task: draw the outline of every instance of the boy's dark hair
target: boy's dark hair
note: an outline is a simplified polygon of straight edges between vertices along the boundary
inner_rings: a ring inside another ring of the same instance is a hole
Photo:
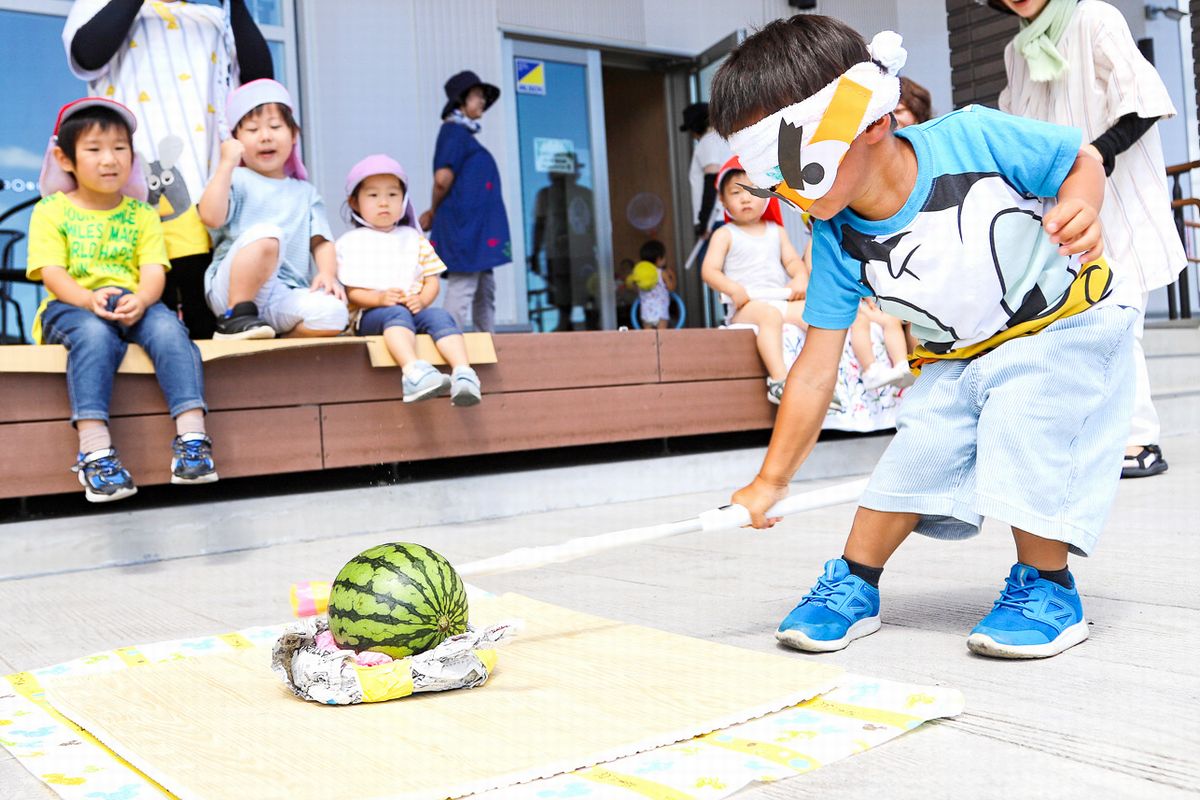
[[[736,131],[782,108],[804,100],[837,78],[853,65],[870,59],[866,43],[862,36],[845,24],[833,18],[817,15],[797,15],[785,20],[776,20],[755,33],[735,49],[716,73],[711,86],[710,117],[712,125],[721,136],[727,138]]]
[[[248,112],[237,122],[232,131],[235,135],[245,121],[249,119],[256,119],[271,110],[277,111],[291,131],[293,135],[299,135],[300,127],[296,121],[291,109],[286,105],[279,103],[269,102],[257,106]]]
[[[655,263],[661,258],[666,257],[666,249],[664,244],[658,240],[649,240],[642,245],[639,252],[639,259],[643,261],[647,261]]]
[[[745,178],[746,172],[740,169],[729,169],[722,174],[717,188],[719,195],[723,193],[726,187],[732,179],[739,177]]]
[[[60,125],[57,137],[57,144],[72,163],[76,161],[76,147],[80,136],[94,128],[99,128],[102,132],[117,128],[124,131],[132,148],[132,133],[126,120],[114,110],[101,107],[87,107],[73,114]]]

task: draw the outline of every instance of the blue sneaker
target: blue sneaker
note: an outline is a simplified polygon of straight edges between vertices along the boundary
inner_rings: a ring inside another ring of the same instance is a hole
[[[185,434],[174,439],[172,447],[173,453],[171,465],[172,475],[171,484],[200,484],[218,481],[218,476],[212,454],[212,440],[205,434]]]
[[[72,468],[85,490],[85,497],[88,502],[99,503],[115,501],[135,494],[137,489],[129,472],[123,467],[115,449],[110,447],[86,454],[78,453],[78,461]]]
[[[1088,626],[1083,614],[1080,598],[1076,588],[1066,589],[1054,582],[1041,577],[1035,568],[1019,563],[1013,566],[1002,591],[992,610],[972,631],[967,640],[968,649],[977,654],[1002,658],[1039,658],[1053,656],[1085,640],[1088,635]]]
[[[843,649],[852,641],[878,631],[881,624],[879,615],[880,603],[878,589],[850,572],[847,563],[841,558],[826,561],[824,572],[812,589],[783,621],[776,633],[777,640],[791,647],[807,652],[828,652]]]

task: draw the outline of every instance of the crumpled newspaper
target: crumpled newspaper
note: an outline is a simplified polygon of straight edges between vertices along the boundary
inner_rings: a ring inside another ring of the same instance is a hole
[[[316,637],[328,629],[328,617],[323,615],[304,618],[288,626],[272,648],[272,668],[295,695],[303,699],[329,705],[347,705],[398,698],[414,693],[477,687],[486,682],[495,663],[493,648],[515,636],[520,628],[519,621],[506,621],[481,630],[469,628],[467,632],[448,638],[433,649],[415,656],[372,667],[356,665],[354,652],[349,650],[324,650],[316,645]]]

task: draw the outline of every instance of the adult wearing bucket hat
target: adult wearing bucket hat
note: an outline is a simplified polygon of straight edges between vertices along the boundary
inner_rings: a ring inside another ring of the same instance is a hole
[[[499,171],[492,154],[476,139],[481,127],[480,119],[501,94],[499,88],[483,81],[473,71],[463,71],[451,77],[444,85],[447,100],[442,110],[443,123],[438,135],[433,162],[434,178],[431,206],[420,218],[421,227],[430,231],[430,239],[447,267],[444,306],[464,330],[469,319],[477,330],[492,331],[494,327],[495,284],[493,269],[511,261],[511,245],[507,214],[504,207]]]
[[[140,123],[132,144],[142,163],[137,172],[149,188],[148,202],[160,213],[171,267],[162,301],[172,308],[180,307],[192,338],[211,338],[215,323],[204,297],[203,276],[211,260],[209,236],[195,208],[209,175],[209,164],[217,164],[226,94],[239,83],[273,76],[271,53],[244,0],[223,0],[214,5],[189,2],[144,2],[140,0],[73,0],[61,36],[72,73],[88,84],[89,94],[115,100],[135,109]]]

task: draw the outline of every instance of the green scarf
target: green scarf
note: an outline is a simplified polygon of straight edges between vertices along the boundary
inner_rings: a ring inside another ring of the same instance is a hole
[[[1033,21],[1021,21],[1021,28],[1014,41],[1016,48],[1027,61],[1030,78],[1037,82],[1048,82],[1056,79],[1067,69],[1067,62],[1058,51],[1057,46],[1071,19],[1077,5],[1077,0],[1050,0]]]

